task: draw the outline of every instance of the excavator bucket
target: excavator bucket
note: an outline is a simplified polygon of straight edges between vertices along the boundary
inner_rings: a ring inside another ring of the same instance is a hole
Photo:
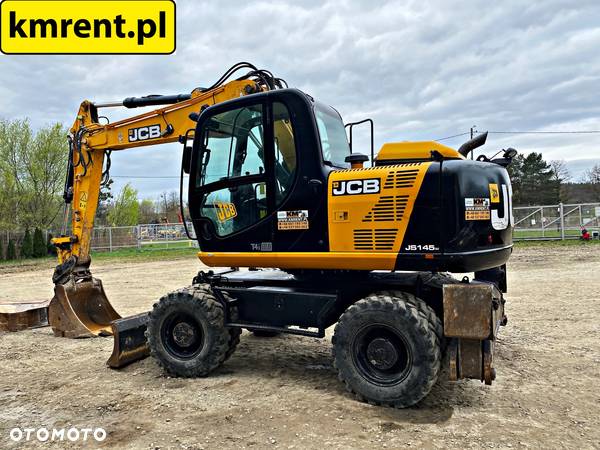
[[[89,278],[84,280],[74,281],[72,279],[65,283],[55,285],[55,294],[48,307],[48,320],[53,330],[55,336],[71,338],[81,338],[114,335],[114,343],[113,352],[107,363],[111,368],[120,368],[137,360],[142,359],[149,355],[149,350],[145,336],[147,320],[147,312],[129,317],[122,318],[114,309],[107,298],[100,280],[95,278]]]
[[[100,280],[92,278],[87,280],[75,282],[71,280],[64,284],[55,284],[55,294],[49,305],[48,319],[55,336],[73,338],[81,338],[97,336],[108,336],[112,334],[111,322],[122,317],[114,310],[107,298]]]
[[[107,362],[108,366],[115,369],[123,367],[133,362],[147,357],[150,353],[145,334],[148,318],[148,313],[143,313],[133,316],[116,320],[112,324],[112,332],[114,336],[114,342],[113,351]]]

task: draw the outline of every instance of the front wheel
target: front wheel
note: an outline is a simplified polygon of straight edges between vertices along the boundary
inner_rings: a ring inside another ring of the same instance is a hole
[[[401,292],[385,292],[372,295],[355,303],[344,312],[336,326],[333,339],[334,364],[338,371],[339,377],[346,385],[347,389],[352,392],[362,401],[399,408],[409,407],[417,403],[427,395],[437,380],[440,371],[441,359],[440,341],[438,335],[441,324],[434,312],[421,300],[410,294]]]
[[[176,291],[163,297],[150,312],[146,334],[151,353],[162,367],[172,376],[190,377],[205,376],[218,367],[232,354],[239,340],[239,330],[230,331],[224,325],[224,312],[222,304],[215,299],[208,286],[198,285]]]

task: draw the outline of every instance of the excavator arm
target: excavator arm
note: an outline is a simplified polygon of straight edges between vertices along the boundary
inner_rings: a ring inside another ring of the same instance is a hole
[[[248,63],[238,63],[228,70],[217,82],[207,89],[198,88],[187,94],[163,96],[131,97],[120,102],[102,103],[82,102],[69,135],[70,148],[64,194],[65,206],[63,230],[61,236],[52,240],[57,249],[58,263],[53,276],[56,291],[48,311],[49,322],[56,336],[76,338],[123,333],[121,337],[115,336],[115,349],[108,364],[115,368],[138,358],[146,351],[144,333],[145,327],[145,315],[123,319],[114,309],[107,298],[100,280],[92,276],[90,269],[90,248],[95,217],[102,185],[108,178],[111,152],[178,141],[183,142],[192,136],[198,116],[206,107],[245,95],[282,87],[283,80],[276,78],[268,71],[260,70]],[[111,123],[100,124],[99,109],[111,107],[137,108],[137,107],[161,106],[154,110]],[[242,68],[252,69],[245,76],[231,81],[225,81]]]
[[[90,243],[103,175],[103,169],[106,157],[110,152],[145,146],[175,142],[182,138],[194,124],[190,116],[209,106],[228,100],[260,91],[261,87],[253,79],[233,80],[222,86],[209,90],[196,89],[190,95],[154,96],[135,98],[128,98],[121,102],[101,104],[95,104],[86,100],[81,104],[75,121],[70,131],[70,148],[68,172],[64,196],[66,204],[72,207],[66,209],[65,218],[71,217],[71,235],[57,238],[53,241],[57,248],[59,264],[67,266],[57,268],[55,282],[71,272],[73,264],[88,265],[90,257]],[[167,106],[126,119],[103,125],[99,123],[98,108],[121,106],[132,108],[167,103],[172,103]]]

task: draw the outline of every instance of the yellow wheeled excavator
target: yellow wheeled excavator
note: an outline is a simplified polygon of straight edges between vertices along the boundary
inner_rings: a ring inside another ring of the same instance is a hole
[[[327,328],[337,323],[333,336],[333,362],[348,389],[361,400],[402,408],[419,402],[437,381],[443,360],[448,362],[450,379],[475,378],[490,384],[495,377],[493,354],[499,326],[507,323],[504,308],[506,285],[506,262],[512,250],[511,184],[506,169],[517,151],[509,149],[473,160],[467,156],[487,140],[484,133],[455,150],[434,141],[387,143],[374,155],[372,120],[344,124],[337,111],[300,90],[288,88],[283,80],[248,63],[236,64],[211,86],[180,95],[135,97],[112,103],[83,102],[70,133],[70,150],[65,195],[65,223],[71,222],[70,230],[54,240],[60,260],[54,275],[55,291],[48,318],[57,336],[76,337],[115,334],[115,350],[108,363],[115,368],[151,353],[168,374],[186,377],[207,375],[233,354],[243,328],[262,333],[287,333],[322,338]],[[183,143],[181,175],[189,174],[188,208],[201,262],[217,269],[197,273],[190,286],[164,295],[149,313],[122,319],[111,306],[100,283],[90,272],[90,239],[102,182],[109,176],[110,152],[176,141]],[[100,124],[98,109],[117,106],[128,107],[161,106],[153,111],[109,124]],[[353,129],[364,122],[371,125],[370,158],[352,146]],[[472,278],[455,279],[447,273],[474,273]],[[246,69],[246,75],[233,80],[235,72]]]

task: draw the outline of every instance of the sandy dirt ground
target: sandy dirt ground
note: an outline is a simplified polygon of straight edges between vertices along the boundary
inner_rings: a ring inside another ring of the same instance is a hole
[[[235,355],[207,379],[168,379],[150,357],[117,372],[104,366],[113,346],[110,338],[72,340],[52,337],[49,327],[15,333],[0,333],[0,448],[24,448],[8,439],[12,427],[103,427],[109,435],[99,446],[111,448],[180,448],[203,449],[244,448],[476,448],[600,448],[600,246],[546,247],[518,248],[511,259],[507,310],[509,323],[500,336],[496,363],[499,378],[490,388],[475,381],[439,382],[425,401],[409,410],[396,410],[359,403],[346,393],[332,366],[329,335],[325,340],[288,336],[262,340],[245,332]],[[191,258],[164,262],[96,263],[95,274],[103,280],[109,297],[117,310],[124,315],[148,310],[160,295],[189,283],[200,265]],[[50,268],[25,271],[0,270],[0,298],[40,298],[51,292]],[[28,442],[27,447],[55,448],[69,446],[64,442],[46,443]]]

